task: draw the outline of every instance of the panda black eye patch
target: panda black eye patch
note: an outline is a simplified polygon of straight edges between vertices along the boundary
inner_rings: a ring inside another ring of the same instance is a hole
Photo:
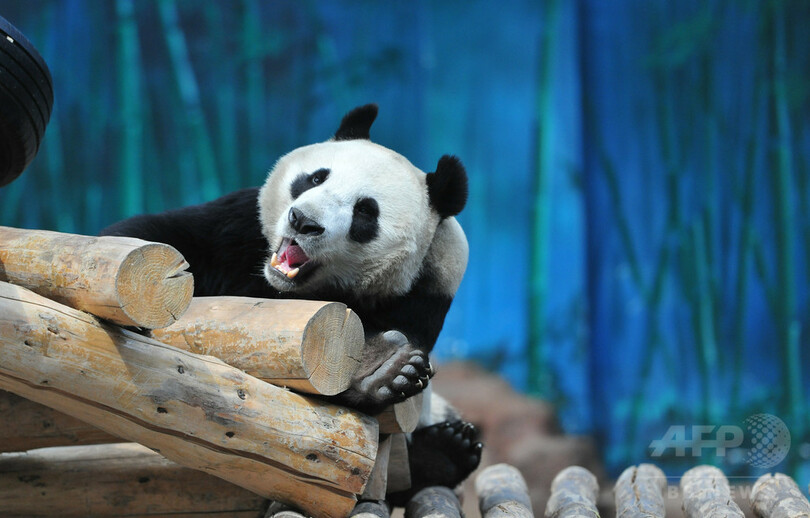
[[[371,241],[378,236],[379,228],[379,206],[375,199],[371,198],[361,198],[354,204],[352,221],[349,232],[349,238],[354,241],[360,243],[366,243]]]
[[[327,178],[331,170],[323,168],[309,174],[303,173],[299,174],[293,181],[290,187],[290,192],[293,199],[297,198],[304,192],[323,183]]]

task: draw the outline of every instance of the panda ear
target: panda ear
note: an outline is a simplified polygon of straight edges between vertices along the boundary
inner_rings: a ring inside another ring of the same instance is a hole
[[[340,141],[360,139],[370,140],[370,136],[369,131],[371,126],[376,118],[378,112],[378,108],[376,104],[368,104],[353,109],[344,116],[339,127],[334,136],[334,141]]]
[[[430,204],[442,218],[454,216],[461,212],[466,203],[468,194],[468,182],[465,168],[457,157],[449,155],[445,155],[440,158],[435,172],[427,174],[426,180]]]

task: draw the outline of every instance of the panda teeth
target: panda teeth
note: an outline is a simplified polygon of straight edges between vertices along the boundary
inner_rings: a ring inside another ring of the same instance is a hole
[[[300,269],[301,268],[295,268],[286,273],[286,276],[291,279],[293,279],[299,273]]]
[[[271,266],[275,268],[276,267],[280,264],[278,260],[278,256],[277,253],[274,252],[272,255],[270,262]]]

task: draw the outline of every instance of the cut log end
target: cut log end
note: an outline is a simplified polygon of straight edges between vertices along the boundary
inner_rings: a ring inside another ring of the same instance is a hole
[[[359,366],[364,342],[364,336],[362,324],[358,316],[343,304],[333,303],[322,306],[308,323],[303,335],[302,346],[302,365],[309,374],[309,382],[321,395],[335,395],[347,389],[350,385],[352,376]]]
[[[192,299],[194,284],[192,274],[186,270],[189,265],[178,251],[168,245],[149,243],[131,251],[124,260],[117,276],[115,286],[117,295],[121,304],[121,310],[135,326],[153,329],[167,327],[176,321],[187,309]]]

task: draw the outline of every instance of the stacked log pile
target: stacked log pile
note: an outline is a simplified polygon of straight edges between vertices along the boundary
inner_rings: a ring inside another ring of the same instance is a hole
[[[0,227],[0,388],[10,391],[0,396],[3,420],[12,425],[0,427],[0,451],[10,452],[45,447],[63,447],[0,456],[1,487],[0,514],[43,515],[50,505],[61,506],[59,514],[106,514],[92,502],[110,502],[110,498],[86,496],[74,502],[88,507],[70,512],[64,507],[72,500],[55,488],[70,485],[68,465],[88,465],[101,486],[111,489],[116,469],[110,459],[126,459],[127,470],[163,474],[138,476],[157,486],[156,480],[192,481],[197,488],[214,487],[206,473],[250,491],[229,490],[290,503],[314,516],[347,516],[370,484],[378,455],[379,425],[374,418],[312,398],[306,394],[332,395],[346,389],[357,366],[363,344],[362,324],[343,304],[307,301],[277,301],[224,297],[192,300],[193,280],[181,255],[169,246],[129,238],[93,237]],[[387,413],[388,432],[402,432],[400,425],[415,426],[414,402]],[[172,461],[157,460],[153,453],[131,446],[75,446],[121,442],[136,441]],[[26,488],[45,494],[35,499],[23,497]],[[246,498],[248,508],[255,507],[255,497]],[[377,491],[384,495],[384,483],[376,482]],[[54,461],[44,465],[45,454]]]

